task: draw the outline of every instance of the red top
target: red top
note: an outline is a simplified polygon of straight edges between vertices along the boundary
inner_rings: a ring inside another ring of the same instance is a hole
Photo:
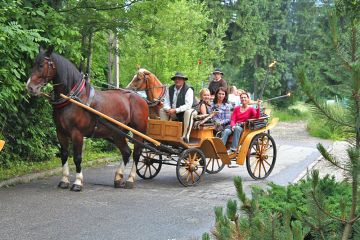
[[[236,106],[238,107],[235,107],[231,116],[231,120],[230,124],[232,128],[234,126],[238,123],[243,123],[249,119],[255,118],[259,118],[260,116],[260,108],[255,109],[251,107],[250,107],[244,112],[240,112],[240,106]]]

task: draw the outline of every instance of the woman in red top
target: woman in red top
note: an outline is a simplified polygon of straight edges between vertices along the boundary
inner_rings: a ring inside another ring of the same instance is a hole
[[[239,106],[235,107],[231,116],[231,121],[230,123],[231,129],[225,129],[224,131],[224,135],[227,135],[225,143],[226,143],[227,139],[231,134],[233,132],[234,132],[232,144],[230,150],[236,152],[237,150],[238,144],[241,134],[243,131],[243,124],[249,119],[259,118],[260,116],[260,108],[261,100],[257,100],[257,109],[251,108],[253,107],[248,106],[250,99],[248,94],[243,92],[240,96],[241,104],[241,106]]]

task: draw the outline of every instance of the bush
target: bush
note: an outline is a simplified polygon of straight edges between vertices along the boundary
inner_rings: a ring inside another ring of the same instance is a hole
[[[244,195],[242,187],[242,181],[240,177],[235,177],[234,182],[238,193],[239,199],[242,204],[241,208],[237,206],[236,200],[229,200],[226,210],[221,207],[215,207],[216,222],[214,230],[211,232],[216,239],[306,239],[341,239],[341,234],[342,223],[319,210],[319,205],[326,211],[338,216],[344,216],[349,210],[351,206],[351,187],[348,183],[335,181],[334,177],[327,176],[322,179],[318,179],[318,173],[314,172],[312,176],[295,184],[291,184],[285,187],[274,184],[269,184],[270,189],[266,190],[255,187],[252,188],[252,199],[250,200]],[[319,197],[315,201],[313,197],[314,190]],[[318,183],[316,188],[314,188],[313,181],[315,178]],[[358,233],[354,233],[353,239],[358,239]],[[203,239],[207,239],[208,233],[203,235]],[[360,226],[357,222],[354,227],[358,228]],[[339,202],[342,207],[339,208]]]

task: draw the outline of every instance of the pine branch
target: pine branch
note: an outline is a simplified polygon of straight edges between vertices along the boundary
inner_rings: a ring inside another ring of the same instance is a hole
[[[297,76],[300,82],[303,87],[303,90],[305,93],[309,98],[314,105],[320,112],[322,114],[330,120],[335,123],[342,126],[353,127],[352,125],[344,121],[341,121],[340,118],[337,118],[332,115],[322,106],[320,104],[316,99],[312,93],[312,91],[309,83],[307,80],[306,75],[304,69],[300,69],[297,73]]]
[[[335,216],[328,212],[324,210],[317,199],[315,195],[315,193],[312,189],[311,193],[311,197],[312,196],[315,203],[319,210],[326,215],[331,218],[335,220],[339,221],[344,224],[345,224],[348,222],[340,218]]]
[[[340,165],[340,162],[332,155],[327,151],[321,143],[318,143],[317,146],[317,148],[323,157],[332,164],[340,169],[345,171],[350,172],[351,170]]]

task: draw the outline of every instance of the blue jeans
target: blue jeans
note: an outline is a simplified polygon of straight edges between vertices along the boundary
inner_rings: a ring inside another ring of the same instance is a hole
[[[233,138],[232,142],[231,149],[235,150],[237,149],[240,138],[241,135],[243,131],[243,127],[240,125],[236,125],[234,129]]]
[[[243,131],[243,129],[240,125],[236,125],[234,129],[232,144],[230,149],[234,150],[235,152],[237,149],[240,137]],[[227,129],[224,129],[221,135],[222,142],[223,142],[225,146],[229,137],[232,133],[232,130],[229,128],[225,128]]]

